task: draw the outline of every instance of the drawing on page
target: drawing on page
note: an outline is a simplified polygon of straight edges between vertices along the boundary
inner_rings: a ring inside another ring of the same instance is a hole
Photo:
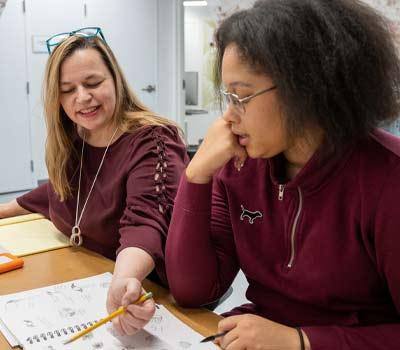
[[[29,328],[35,327],[34,322],[30,320],[23,320],[24,325]]]
[[[112,337],[112,349],[119,350],[173,350],[167,344],[158,337],[151,334],[143,330],[139,332],[132,336],[118,336],[112,326],[113,325],[107,325],[106,330]]]
[[[21,299],[11,299],[6,302],[4,307],[5,309],[5,311],[9,311],[11,312],[17,310],[25,300],[24,298],[19,298]]]
[[[84,341],[88,341],[92,340],[94,336],[93,332],[91,332],[87,334],[82,337],[83,342]]]
[[[103,342],[96,342],[92,344],[92,349],[96,350],[97,349],[102,349],[104,346]]]
[[[56,310],[60,318],[65,319],[71,318],[75,318],[79,316],[85,316],[87,312],[86,311],[85,309],[81,308],[77,308],[75,309],[71,307],[61,307],[60,309]]]
[[[68,305],[73,303],[74,299],[69,295],[69,291],[64,288],[62,289],[55,289],[46,291],[46,294],[50,300],[48,301],[51,303],[57,305],[64,305],[62,304]]]
[[[74,291],[79,292],[83,292],[83,288],[78,286],[74,283],[71,284],[71,289]]]
[[[66,308],[62,308],[58,311],[60,316],[61,317],[65,318],[69,317],[72,317],[76,315],[77,314],[76,310],[73,309],[68,307],[64,307]]]
[[[48,290],[47,292],[46,290],[46,295],[51,299],[53,303],[57,303],[60,302],[60,292],[56,291]]]
[[[70,289],[77,292],[82,292],[90,290],[93,290],[93,287],[98,288],[105,289],[109,290],[108,289],[111,283],[110,281],[102,281],[99,283],[94,283],[90,281],[73,281],[69,287],[69,289]]]
[[[72,343],[63,346],[64,341],[95,322],[94,320],[103,317],[107,311],[105,305],[109,283],[112,275],[96,276],[84,280],[67,282],[59,286],[50,287],[8,296],[0,296],[0,316],[16,337],[23,340],[22,344],[26,350],[147,350],[196,350],[201,349],[208,350],[214,347],[209,344],[201,348],[198,343],[202,337],[176,319],[164,306],[156,305],[156,312],[152,320],[146,325],[144,330],[132,336],[118,336],[112,332],[112,324],[110,323],[98,328]]]
[[[163,317],[164,316],[155,314],[148,324],[149,331],[162,334],[164,333]]]
[[[183,349],[190,349],[192,345],[190,342],[186,341],[179,341],[178,345]]]

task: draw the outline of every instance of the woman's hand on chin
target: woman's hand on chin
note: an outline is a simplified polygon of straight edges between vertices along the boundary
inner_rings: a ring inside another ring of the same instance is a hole
[[[193,183],[204,184],[210,182],[214,174],[227,163],[230,159],[234,158],[236,167],[239,171],[247,157],[246,149],[239,144],[237,135],[234,134],[231,129],[231,124],[227,122],[223,119],[219,118],[209,128],[203,141],[186,170],[186,176],[188,181]]]

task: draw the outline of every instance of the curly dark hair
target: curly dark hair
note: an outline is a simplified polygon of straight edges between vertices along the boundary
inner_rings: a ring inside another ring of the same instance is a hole
[[[222,22],[215,34],[217,53],[215,69],[215,85],[218,90],[221,85],[221,68],[224,51],[229,44],[236,44],[242,60],[253,68],[256,72],[268,75],[278,86],[277,94],[286,118],[286,124],[289,135],[294,137],[306,134],[307,126],[317,125],[324,131],[327,142],[336,149],[362,138],[366,138],[374,128],[399,116],[400,108],[400,61],[388,20],[367,5],[358,0],[258,0],[251,9],[236,12]]]

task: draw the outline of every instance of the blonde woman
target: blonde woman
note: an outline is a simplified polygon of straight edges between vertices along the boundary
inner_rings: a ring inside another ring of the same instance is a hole
[[[151,273],[163,284],[167,284],[164,261],[164,248],[173,202],[179,179],[187,159],[186,150],[176,127],[171,122],[150,112],[132,93],[112,52],[106,43],[100,28],[86,28],[68,33],[57,34],[47,41],[50,57],[46,67],[44,87],[44,104],[47,126],[46,160],[50,182],[0,207],[0,218],[35,212],[43,214],[53,222],[57,228],[70,238],[72,246],[83,246],[116,261],[113,280],[108,293],[107,307],[110,312],[137,299],[142,290],[141,281]],[[142,305],[129,307],[129,311],[113,321],[116,331],[122,335],[134,333],[145,325],[154,313],[154,301],[148,300]]]

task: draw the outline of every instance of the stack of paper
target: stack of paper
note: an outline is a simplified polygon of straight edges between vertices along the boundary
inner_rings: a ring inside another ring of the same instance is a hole
[[[60,232],[56,228],[49,220],[38,214],[29,214],[0,220],[0,245],[14,255],[19,257],[40,252],[56,249],[69,246],[69,239]]]
[[[54,350],[58,349],[71,350],[94,349],[119,350],[133,349],[138,350],[171,350],[212,349],[216,347],[212,344],[200,344],[201,336],[176,318],[163,306],[157,305],[156,312],[151,321],[146,325],[144,330],[133,336],[118,337],[114,334],[111,323],[101,326],[87,335],[64,346],[63,342],[84,328],[107,315],[105,306],[108,287],[111,281],[111,273],[101,275],[10,295],[0,296],[0,317],[4,324],[22,347],[29,350]]]

